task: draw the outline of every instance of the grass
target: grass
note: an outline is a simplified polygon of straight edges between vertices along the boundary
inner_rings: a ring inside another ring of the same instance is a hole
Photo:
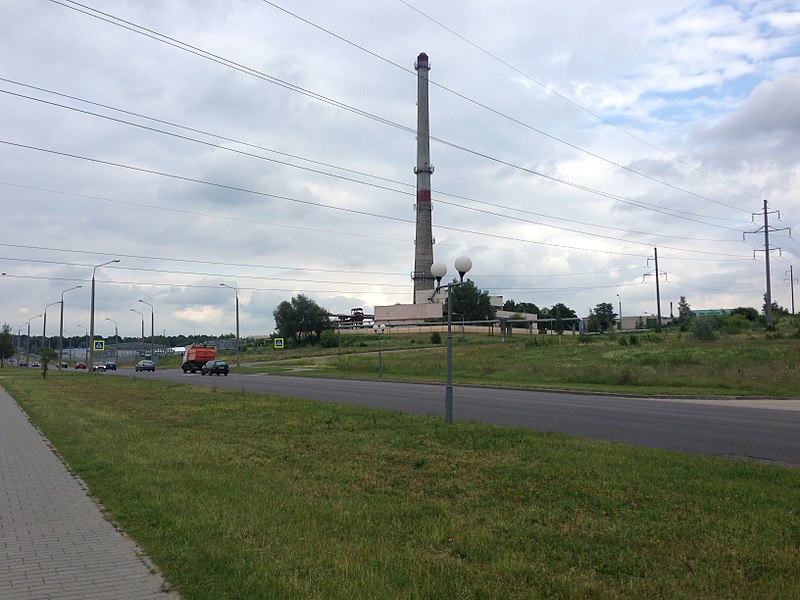
[[[800,598],[800,471],[468,423],[445,426],[439,419],[124,377],[93,377],[72,373],[51,373],[47,379],[17,369],[4,372],[1,381],[119,523],[138,541],[187,599],[269,598]]]
[[[702,342],[687,334],[673,332],[664,334],[646,333],[587,337],[569,336],[530,336],[520,332],[501,342],[499,336],[473,335],[454,335],[454,382],[463,384],[580,390],[648,395],[699,395],[796,397],[800,388],[800,346],[796,337],[753,332]],[[339,355],[336,349],[329,349],[326,357],[319,348],[309,357],[296,352],[283,356],[278,352],[243,358],[243,362],[265,361],[261,364],[242,370],[289,373],[302,368],[302,374],[355,378],[376,378],[378,370],[377,342],[372,335],[350,336],[360,344],[360,353],[347,352]],[[383,335],[382,349],[383,377],[387,379],[442,382],[447,362],[444,344],[435,346],[406,335]]]

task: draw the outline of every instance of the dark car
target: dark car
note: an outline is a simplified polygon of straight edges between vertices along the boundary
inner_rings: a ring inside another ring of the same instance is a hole
[[[201,375],[210,375],[214,374],[219,375],[221,374],[227,376],[229,372],[229,366],[227,361],[221,360],[214,360],[206,362],[201,369]]]
[[[86,363],[81,361],[82,362],[76,362],[75,367],[75,369],[87,369],[87,367]]]
[[[154,372],[156,369],[155,363],[151,360],[144,359],[139,361],[135,366],[135,372],[144,371],[150,371]]]
[[[108,370],[117,370],[117,366],[115,362],[111,361],[105,363],[105,369]]]

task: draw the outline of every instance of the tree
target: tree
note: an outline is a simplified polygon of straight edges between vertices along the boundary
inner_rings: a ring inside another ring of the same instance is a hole
[[[14,348],[12,335],[10,325],[4,323],[0,331],[0,368],[4,367],[5,361],[14,355]]]
[[[789,310],[779,305],[775,301],[771,301],[771,313],[774,319],[776,320],[783,316],[789,315],[790,314]],[[766,315],[767,302],[766,301],[766,293],[763,297],[764,300],[762,306],[762,314]]]
[[[577,319],[577,313],[572,309],[561,303],[557,303],[551,307],[547,313],[550,318],[554,319],[554,329],[560,333],[564,331],[564,320],[571,319]]]
[[[506,300],[503,306],[503,310],[515,313],[526,313],[539,315],[540,311],[539,307],[533,303],[527,302],[516,303],[513,299]]]
[[[616,323],[616,314],[611,303],[600,303],[590,312],[590,318],[595,317],[599,331],[605,332]]]
[[[572,309],[568,307],[562,303],[557,303],[550,308],[549,313],[550,318],[573,319],[577,318],[577,313]]]
[[[480,291],[470,279],[468,279],[461,284],[451,288],[451,295],[453,303],[453,313],[460,314],[465,321],[478,321],[495,319],[495,310],[491,305],[490,299],[488,293]],[[453,283],[457,283],[454,278]]]
[[[57,355],[56,351],[51,348],[44,347],[40,349],[39,353],[41,361],[42,374],[43,378],[46,378],[48,370],[48,366],[49,362],[56,359]]]
[[[680,296],[680,299],[678,305],[679,322],[683,324],[687,322],[691,319],[692,315],[692,311],[690,305],[687,300],[685,296]]]
[[[737,307],[731,311],[731,314],[740,314],[749,321],[753,322],[757,322],[759,316],[758,312],[755,308],[751,307]]]
[[[305,342],[314,342],[320,339],[322,331],[331,327],[329,319],[329,312],[302,294],[298,294],[289,301],[284,301],[280,303],[273,313],[278,332],[281,337],[293,339],[298,344]]]

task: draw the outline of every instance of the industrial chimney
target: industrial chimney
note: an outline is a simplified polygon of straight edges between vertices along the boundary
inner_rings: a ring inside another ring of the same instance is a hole
[[[416,227],[414,271],[412,276],[414,287],[414,304],[428,303],[435,289],[433,276],[430,271],[433,261],[433,248],[431,190],[431,175],[434,169],[430,161],[430,137],[428,91],[428,72],[430,68],[427,54],[420,53],[415,64],[418,77],[418,95],[417,104],[418,114],[417,137],[417,161],[414,170],[416,177]]]

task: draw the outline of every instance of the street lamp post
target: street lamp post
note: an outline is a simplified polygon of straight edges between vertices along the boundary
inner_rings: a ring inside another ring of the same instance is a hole
[[[139,302],[150,306],[151,310],[151,345],[150,343],[151,349],[151,360],[155,360],[154,349],[154,306],[146,301],[140,299]]]
[[[621,299],[619,294],[616,294],[619,304],[619,326],[618,328],[621,332],[622,328],[622,316]]]
[[[83,329],[85,333],[87,340],[87,346],[85,350],[84,360],[88,362],[89,352],[89,333],[88,329],[84,326],[80,324],[77,324],[77,327],[79,327]],[[88,369],[88,364],[87,367]]]
[[[236,366],[239,367],[240,365],[240,336],[239,313],[239,308],[238,289],[235,287],[221,282],[220,286],[225,287],[232,289],[235,293],[235,299],[236,343]]]
[[[31,321],[44,315],[40,314],[33,317],[26,322],[27,326],[26,350],[26,366],[30,367],[30,325]]]
[[[448,330],[447,343],[447,378],[445,394],[445,422],[450,425],[453,421],[453,396],[452,371],[452,288],[459,285],[462,285],[464,276],[472,267],[472,261],[467,257],[463,256],[456,259],[455,266],[460,278],[460,282],[455,282],[442,286],[441,281],[447,272],[447,267],[442,263],[434,263],[431,267],[431,273],[437,281],[436,291],[439,291],[443,287],[447,289],[447,326]]]
[[[141,317],[141,343],[144,344],[144,314],[141,312],[135,309],[131,308],[130,310],[140,315]]]
[[[43,327],[42,344],[42,348],[44,348],[46,344],[46,330],[47,312],[47,308],[54,305],[59,304],[60,300],[45,306],[43,313]]]
[[[18,327],[17,342],[17,363],[18,367],[21,360],[22,353],[21,334],[22,329],[25,324],[24,323]]]
[[[94,341],[94,324],[95,302],[95,275],[97,268],[111,264],[120,262],[120,259],[115,259],[94,266],[92,275],[91,286],[90,320],[89,341],[87,369],[91,369],[93,365]],[[92,369],[91,372],[95,372]]]
[[[115,326],[115,342],[119,343],[118,328],[118,322],[113,319],[106,317],[106,319],[105,320],[113,322]]]
[[[63,291],[61,292],[60,310],[59,342],[58,365],[58,369],[61,370],[62,368],[63,339],[63,331],[64,309],[64,295],[65,293],[82,287],[82,285],[78,285]]]
[[[382,340],[381,342],[382,335],[385,329],[385,324],[374,324],[373,329],[376,334],[378,338],[379,352],[379,380],[382,380]]]

